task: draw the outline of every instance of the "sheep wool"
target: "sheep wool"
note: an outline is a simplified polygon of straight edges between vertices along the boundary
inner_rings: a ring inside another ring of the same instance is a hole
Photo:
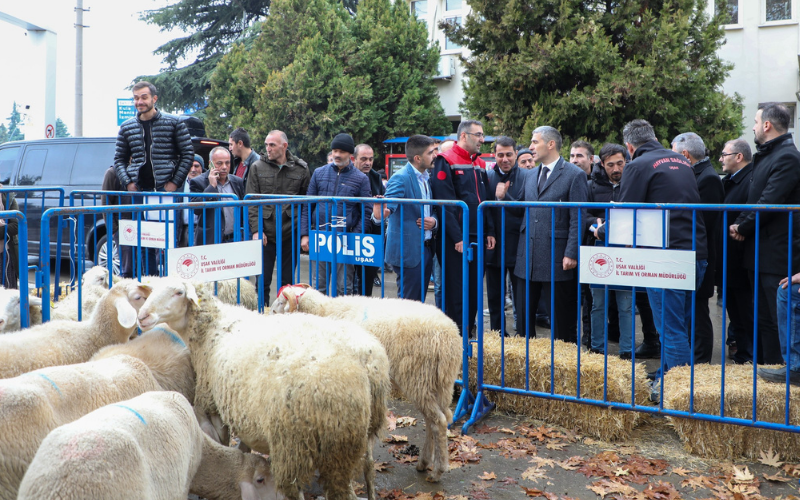
[[[9,289],[0,287],[0,334],[18,331],[21,329],[21,311],[20,294],[19,290]],[[29,325],[31,326],[43,323],[42,322],[41,298],[29,295]]]
[[[148,368],[142,361],[129,356],[118,356],[104,360],[72,365],[45,368],[13,378],[0,380],[0,500],[12,500],[16,498],[19,485],[40,444],[50,431],[61,425],[71,422],[102,406],[131,398],[148,391],[161,390]]]
[[[422,414],[426,423],[426,437],[416,469],[423,471],[432,463],[429,481],[437,482],[449,467],[449,453],[447,447],[447,425],[453,416],[450,406],[455,381],[461,371],[462,357],[462,341],[455,323],[437,308],[417,301],[356,296],[329,297],[306,285],[284,286],[272,306],[272,313],[303,312],[318,316],[349,321],[373,334],[385,348],[389,359],[391,381]]]

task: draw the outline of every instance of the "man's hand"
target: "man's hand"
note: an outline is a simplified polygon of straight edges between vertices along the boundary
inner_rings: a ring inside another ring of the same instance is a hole
[[[302,251],[307,252],[309,251],[309,237],[307,236],[302,236],[301,239],[300,243]]]
[[[738,224],[734,224],[729,227],[729,234],[731,238],[737,241],[744,241],[745,237],[742,235],[738,233],[738,229],[739,225]]]
[[[487,250],[491,250],[495,249],[496,241],[495,237],[491,236],[487,236],[487,240],[486,247]]]
[[[132,182],[127,185],[127,191],[132,192],[133,192],[137,191],[137,187],[135,183]]]
[[[594,237],[597,239],[599,239],[598,233],[599,231],[600,226],[604,225],[603,224],[603,220],[599,218],[596,219],[596,223],[597,227],[593,230]]]
[[[577,260],[565,256],[564,258],[563,256],[562,266],[564,271],[571,269],[573,269],[577,267]]]
[[[262,233],[262,245],[265,246],[267,245],[267,237],[265,233]],[[259,235],[256,233],[254,233],[252,239],[255,240],[259,239]]]
[[[463,241],[460,241],[455,244],[455,250],[459,253],[463,253]]]
[[[504,199],[509,188],[510,180],[505,182],[501,182],[497,184],[495,196],[498,201]]]
[[[177,191],[178,187],[177,185],[170,181],[165,184],[164,189],[168,192],[173,192]]]
[[[380,203],[373,203],[373,215],[377,221],[381,221],[387,218],[392,214],[388,207]]]
[[[796,284],[800,283],[800,273],[796,273],[798,274],[793,275],[791,280],[791,284]],[[784,278],[780,281],[779,285],[783,288],[787,288],[788,284],[788,278]]]
[[[212,168],[209,172],[208,179],[209,183],[212,187],[217,188],[217,186],[219,175],[218,171],[216,169]]]
[[[436,224],[436,219],[432,217],[426,217],[424,221],[424,229],[427,230],[433,230]],[[417,226],[420,227],[421,223],[421,219],[418,218],[416,221]]]

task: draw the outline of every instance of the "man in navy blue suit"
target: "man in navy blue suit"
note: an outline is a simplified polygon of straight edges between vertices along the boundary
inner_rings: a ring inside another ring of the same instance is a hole
[[[398,297],[424,301],[432,270],[435,236],[438,225],[433,205],[427,205],[388,203],[382,212],[380,204],[375,204],[373,215],[375,222],[380,223],[381,214],[388,219],[387,240],[384,260],[392,266],[399,275]],[[385,198],[432,199],[429,177],[437,151],[436,143],[432,138],[422,135],[414,135],[408,139],[406,146],[407,165],[388,180]]]

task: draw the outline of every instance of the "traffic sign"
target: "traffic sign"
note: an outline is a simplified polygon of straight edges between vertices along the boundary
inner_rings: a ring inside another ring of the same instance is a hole
[[[117,126],[121,125],[127,120],[136,116],[136,109],[133,102],[133,98],[125,98],[123,99],[117,99]]]
[[[46,127],[45,132],[45,137],[49,139],[55,137],[55,129],[53,125],[49,123]]]

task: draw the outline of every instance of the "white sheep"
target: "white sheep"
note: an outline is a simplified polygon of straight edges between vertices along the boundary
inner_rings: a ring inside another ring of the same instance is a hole
[[[240,305],[251,311],[257,310],[258,306],[258,293],[252,281],[244,279],[230,279],[217,282],[217,298],[224,303],[234,305]],[[237,302],[237,280],[239,283],[238,296],[241,300]]]
[[[190,401],[194,401],[195,387],[195,374],[191,362],[190,354],[184,340],[173,330],[163,323],[125,344],[116,344],[105,347],[96,353],[90,360],[99,360],[122,354],[132,356],[144,361],[163,390],[179,392]]]
[[[0,287],[0,333],[9,333],[21,330],[21,318],[20,295],[19,290]],[[41,298],[29,295],[29,326],[43,323],[42,322]]]
[[[271,309],[271,313],[303,312],[323,317],[351,321],[376,336],[386,350],[390,364],[390,376],[393,384],[411,401],[424,417],[426,425],[426,438],[417,463],[417,470],[423,472],[431,464],[433,469],[427,478],[431,481],[438,481],[449,468],[449,454],[447,446],[447,425],[453,415],[450,409],[455,381],[460,372],[462,363],[462,342],[456,324],[440,310],[431,305],[409,300],[353,296],[329,297],[305,285],[282,287]]]
[[[353,349],[341,347],[347,334],[370,342],[369,334],[350,324],[304,315],[300,317],[267,317],[235,307],[237,314],[225,314],[207,285],[163,279],[156,282],[152,292],[139,314],[139,323],[143,330],[163,321],[187,338],[197,378],[195,412],[220,416],[249,448],[271,455],[273,476],[278,489],[291,500],[302,498],[301,488],[309,484],[317,469],[328,500],[354,499],[351,480],[360,462],[364,470],[369,498],[374,498],[369,447],[370,432],[385,425],[385,394],[389,387],[388,360],[380,343],[373,342],[372,352],[359,356]],[[373,398],[373,392],[382,392],[383,398]],[[298,331],[309,332],[298,336]]]
[[[108,269],[102,266],[93,266],[93,267],[85,271],[81,278],[83,286],[98,286],[108,289]],[[115,284],[123,278],[115,274],[112,278],[112,285]]]
[[[69,424],[57,428],[48,435],[37,452],[20,486],[19,500],[76,500],[90,498],[94,500],[165,500],[186,499],[189,493],[201,495],[210,500],[263,500],[279,498],[270,479],[268,462],[262,457],[219,445],[203,434],[194,417],[191,406],[183,396],[174,392],[150,392],[129,400],[103,407]]]
[[[136,330],[136,318],[138,306],[146,299],[147,290],[138,283],[131,280],[123,280],[105,294],[88,321],[78,322],[61,320],[53,321],[24,330],[0,336],[0,378],[10,378],[37,369],[49,366],[72,364],[88,361],[100,349],[108,345],[127,342]]]
[[[162,390],[151,373],[141,360],[128,356],[117,356],[109,359],[71,365],[50,367],[27,373],[18,377],[0,380],[0,500],[12,500],[16,498],[19,485],[42,440],[56,427],[73,421],[90,412],[107,404],[126,400],[148,391]]]

